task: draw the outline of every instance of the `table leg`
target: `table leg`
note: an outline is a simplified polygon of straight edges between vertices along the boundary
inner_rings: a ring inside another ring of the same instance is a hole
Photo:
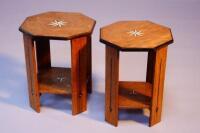
[[[25,34],[23,35],[24,41],[25,57],[26,63],[27,77],[28,81],[29,97],[30,104],[33,109],[37,112],[40,112],[40,100],[38,87],[37,70],[36,62],[35,47],[33,39],[31,36]]]
[[[153,87],[153,90],[152,95],[153,93],[151,104],[150,112],[150,116],[149,125],[152,126],[156,124],[161,121],[162,104],[163,96],[164,83],[165,73],[166,62],[167,52],[167,46],[158,48],[154,51],[149,51],[148,55],[147,76],[147,82],[148,82],[152,83]]]
[[[72,79],[71,77],[72,93],[72,114],[75,115],[80,113],[86,110],[87,108],[87,37],[79,37],[81,38],[76,38],[71,40],[71,60],[72,64],[71,73]]]
[[[119,51],[116,49],[109,46],[106,46],[106,76],[105,74],[106,81],[105,98],[105,120],[115,126],[119,125],[118,124],[118,95],[119,81],[118,83],[119,77]]]
[[[40,73],[40,70],[45,69],[45,70],[51,67],[51,62],[50,47],[50,43],[49,39],[43,38],[39,38],[35,40],[36,46],[36,51],[37,61],[38,69],[38,73]]]
[[[87,91],[88,93],[92,93],[92,49],[91,40],[91,36],[88,36],[87,39]]]

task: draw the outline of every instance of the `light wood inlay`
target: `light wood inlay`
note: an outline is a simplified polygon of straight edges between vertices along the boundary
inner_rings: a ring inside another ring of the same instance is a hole
[[[35,37],[47,37],[53,39],[59,39],[66,40],[81,36],[88,35],[90,35],[92,32],[96,22],[91,18],[80,13],[66,12],[45,12],[47,13],[43,13],[36,15],[28,17],[26,19],[20,27],[21,28],[18,29],[24,33],[31,35]],[[64,23],[63,27],[49,25],[51,24],[50,23],[56,21],[54,20],[66,22]]]
[[[167,50],[168,45],[173,42],[173,38],[170,29],[164,26],[159,25],[149,21],[120,21],[104,27],[100,29],[100,41],[106,45],[106,86],[105,97],[106,95],[105,104],[105,117],[106,121],[115,126],[117,126],[118,120],[118,109],[141,109],[146,108],[150,110],[149,122],[149,126],[153,126],[161,121],[162,104],[164,84]],[[146,82],[130,81],[119,81],[119,51],[144,51],[148,52],[147,68],[146,77]]]
[[[170,44],[173,40],[172,36],[171,31],[170,29],[164,26],[148,21],[121,21],[117,22],[101,28],[100,33],[100,41],[108,45],[110,45],[117,48],[121,50],[134,50],[139,49],[137,50],[144,49],[152,49],[165,44]],[[141,36],[137,35],[139,36],[130,35],[129,31],[133,31],[136,30],[139,32],[141,31],[142,35]]]
[[[23,33],[24,39],[24,45],[26,61],[27,76],[28,82],[30,104],[32,108],[38,112],[40,111],[40,97],[42,93],[63,94],[72,96],[72,113],[73,115],[81,113],[87,109],[87,93],[92,93],[92,56],[91,35],[95,25],[96,21],[91,18],[80,13],[66,12],[47,12],[27,17],[20,27],[19,30]],[[50,39],[61,40],[71,40],[71,63],[72,68],[67,68],[51,67]]]
[[[65,68],[54,67],[47,69],[43,69],[39,74],[38,76],[39,80],[39,89],[40,93],[44,93],[61,94],[71,94],[71,69],[69,68]]]

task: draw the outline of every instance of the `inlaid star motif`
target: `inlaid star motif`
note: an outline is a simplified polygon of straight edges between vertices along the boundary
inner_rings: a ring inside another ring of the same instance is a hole
[[[68,23],[66,22],[65,22],[61,20],[62,21],[56,20],[53,21],[48,24],[54,27],[59,27],[60,28],[66,24],[64,23]]]
[[[143,35],[142,31],[132,30],[128,32],[127,32],[130,36],[134,36],[135,37],[139,36],[143,36]]]
[[[61,82],[66,78],[62,77],[57,77],[57,81],[58,80]]]

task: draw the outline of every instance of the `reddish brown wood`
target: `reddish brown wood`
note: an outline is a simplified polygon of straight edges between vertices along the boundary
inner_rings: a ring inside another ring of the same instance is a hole
[[[110,105],[116,106],[115,111],[119,108],[127,109],[136,108],[146,108],[150,109],[150,113],[149,124],[151,126],[159,122],[161,118],[162,105],[164,81],[165,70],[167,50],[167,46],[173,42],[172,34],[170,28],[154,23],[150,21],[119,21],[103,27],[100,30],[100,41],[106,45],[106,108],[106,120],[114,125],[117,125],[117,116],[118,112],[111,113],[109,110]],[[118,62],[114,64],[115,66],[110,65],[113,63],[110,59],[117,59],[118,55],[111,53],[114,51],[147,51],[148,53],[147,71],[146,82],[138,82],[122,81],[118,82],[118,67]],[[115,84],[117,90],[108,86]],[[117,72],[109,72],[115,70]],[[119,95],[118,92],[118,86],[119,88]],[[114,70],[110,69],[113,67]],[[114,80],[111,78],[115,77]]]
[[[167,52],[167,46],[163,47],[161,47],[156,49],[156,51],[150,51],[149,55],[148,64],[149,68],[147,70],[149,69],[149,71],[147,71],[147,81],[153,83],[153,88],[152,93],[153,95],[151,103],[150,116],[150,118],[149,125],[152,126],[161,121],[162,104],[163,96],[164,83],[165,73],[166,62]],[[151,62],[152,64],[149,63]]]
[[[135,50],[152,49],[156,48],[165,44],[169,44],[173,42],[173,39],[170,28],[168,28],[159,24],[154,23],[150,21],[133,21],[129,20],[131,21],[119,21],[106,26],[102,27],[100,31],[100,41],[106,44],[116,48],[124,51]],[[142,33],[141,37],[140,35],[131,35],[130,32],[134,32],[135,31],[140,32]]]
[[[70,68],[52,67],[51,68],[40,70],[42,71],[38,74],[39,84],[39,92],[42,93],[62,94],[68,95],[66,94],[71,94],[71,70]]]
[[[92,93],[92,44],[91,46],[92,43],[91,36],[88,36],[87,39],[87,91],[88,93]]]
[[[92,68],[91,37],[96,21],[89,17],[81,13],[65,12],[47,12],[27,17],[20,27],[19,29],[24,35],[24,42],[26,62],[29,89],[30,103],[33,108],[39,113],[39,96],[43,93],[48,93],[70,95],[72,92],[72,114],[77,114],[82,112],[86,110],[87,98],[87,90],[90,94],[92,91]],[[50,40],[50,39],[61,40],[71,40],[72,65],[72,69],[66,68],[51,67]]]
[[[145,96],[138,93],[134,93],[131,91],[127,89],[119,88],[119,108],[122,109],[136,109],[149,108],[150,106],[150,97]]]
[[[136,93],[146,96],[151,97],[152,95],[152,85],[150,83],[142,82],[136,82],[124,81],[120,81],[119,84],[119,88],[125,89],[129,91],[129,92]]]
[[[106,46],[106,82],[105,99],[105,120],[115,126],[119,125],[118,124],[118,95],[119,81],[118,83],[119,77],[119,51],[116,49],[112,47],[108,46]]]
[[[50,47],[50,43],[49,39],[45,38],[37,38],[35,41],[36,45],[36,49],[37,61],[38,71],[40,74],[40,70],[43,69],[47,69],[51,67],[51,62]]]
[[[25,21],[22,24],[19,29],[21,31],[32,36],[38,37],[42,37],[54,39],[69,40],[73,38],[77,38],[78,37],[91,35],[92,32],[94,28],[96,21],[89,17],[83,14],[74,12],[47,12],[43,13],[27,17]],[[55,22],[55,21],[65,23],[61,26],[52,26],[51,24]]]
[[[37,72],[36,59],[34,42],[31,36],[24,34],[23,35],[24,40],[25,56],[26,62],[27,76],[28,82],[29,98],[30,104],[33,109],[37,112],[40,112],[40,102],[38,86]]]
[[[87,37],[79,37],[81,38],[72,39],[71,42],[71,59],[72,63],[71,73],[72,79],[71,77],[72,93],[72,114],[74,115],[82,112],[86,110],[87,106],[86,107],[87,103],[87,66]]]

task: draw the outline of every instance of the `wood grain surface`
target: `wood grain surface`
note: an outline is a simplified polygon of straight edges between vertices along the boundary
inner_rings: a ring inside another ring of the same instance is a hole
[[[36,50],[33,39],[31,36],[23,34],[24,43],[25,57],[26,65],[27,77],[28,83],[29,99],[30,105],[36,112],[40,112],[40,102],[39,89],[38,85],[37,70],[36,57],[35,52]]]
[[[82,37],[73,39],[71,41],[71,65],[71,73],[72,79],[71,77],[72,93],[72,114],[75,115],[80,113],[86,110],[87,108],[87,77],[88,75],[87,70],[88,65],[87,64],[87,57],[88,55],[87,50],[88,52],[87,45],[87,35],[86,37]]]
[[[144,82],[140,82],[126,81],[120,81],[119,84],[119,88],[128,90],[129,92],[136,93],[140,94],[145,96],[152,97],[152,84]]]
[[[148,57],[149,62],[148,64],[150,68],[149,69],[147,72],[147,82],[148,82],[152,83],[153,87],[152,92],[152,96],[150,114],[150,118],[149,125],[152,126],[156,124],[161,121],[162,104],[163,98],[164,81],[165,77],[165,72],[167,53],[167,46],[159,48],[155,51],[150,51]],[[152,62],[152,64],[149,63]]]
[[[122,109],[137,109],[150,108],[150,101],[151,101],[150,97],[145,96],[138,93],[131,93],[133,92],[126,89],[120,88],[119,91],[119,108]]]
[[[160,46],[165,44],[169,44],[174,41],[170,29],[164,26],[156,24],[152,22],[148,21],[120,21],[118,22],[117,22],[101,28],[100,31],[100,41],[106,44],[117,48],[124,51],[129,50],[152,49]],[[142,34],[141,36],[137,35],[136,36],[131,34],[130,35],[130,31],[135,31],[143,33]]]
[[[43,69],[38,75],[39,85],[39,89],[40,93],[44,93],[61,94],[71,94],[71,69],[69,68],[62,68],[56,67],[52,67],[48,69]]]
[[[119,84],[119,51],[116,49],[109,46],[106,46],[106,78],[105,101],[105,120],[115,126],[119,125],[118,124],[118,96],[119,90],[118,92]]]
[[[24,33],[31,35],[35,37],[47,37],[53,39],[61,39],[66,40],[81,36],[88,35],[90,35],[92,32],[96,22],[91,18],[80,13],[66,12],[45,12],[47,13],[43,13],[36,15],[28,17],[26,19],[20,27],[19,30]],[[57,22],[62,21],[64,22],[64,25],[60,27],[58,26],[53,26],[49,24],[55,21],[56,20]]]

